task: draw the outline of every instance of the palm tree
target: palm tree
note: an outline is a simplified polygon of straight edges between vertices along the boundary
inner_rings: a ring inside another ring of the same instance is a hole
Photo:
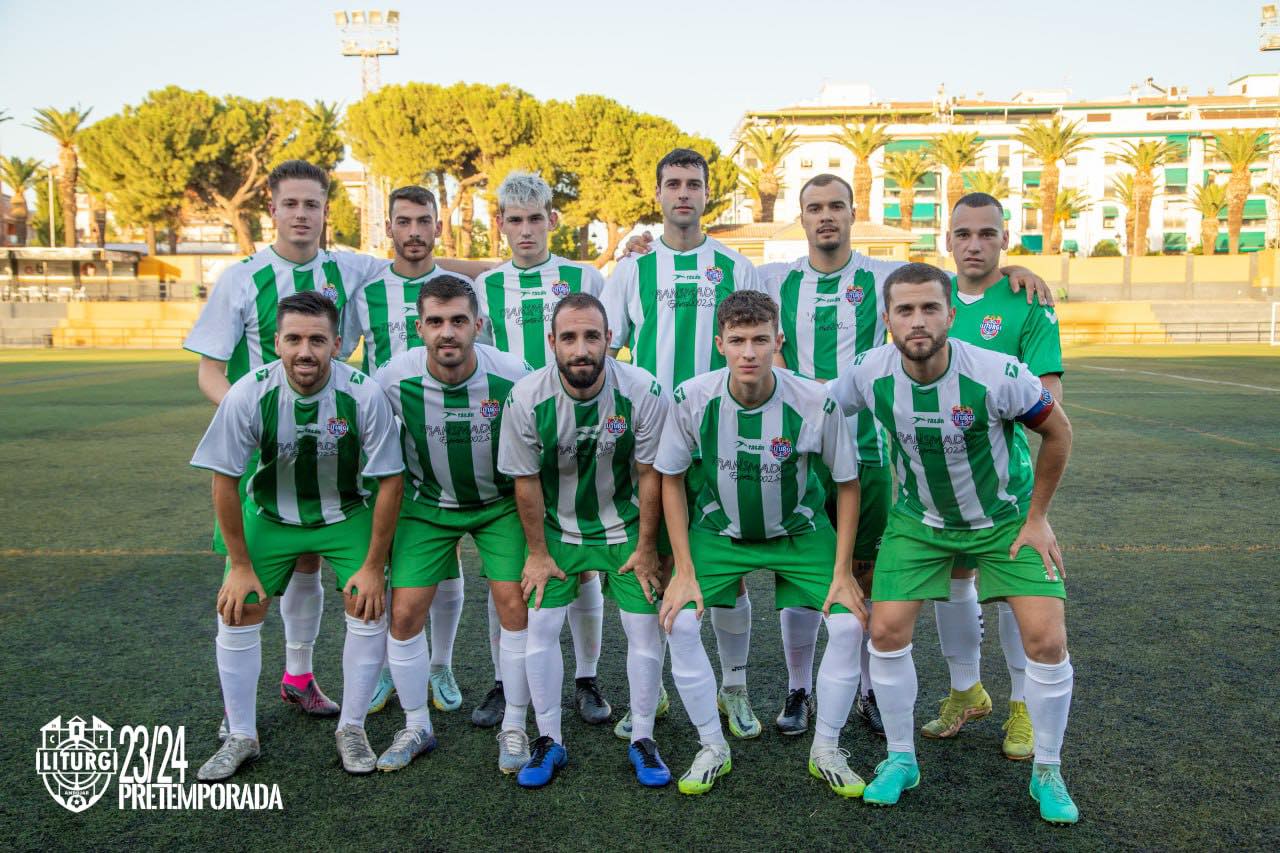
[[[59,144],[59,193],[62,209],[64,231],[66,244],[72,248],[78,244],[75,228],[76,212],[75,192],[78,180],[78,162],[76,147],[78,136],[92,108],[82,111],[78,105],[65,110],[60,110],[50,107],[36,110],[36,122],[30,126],[52,137]]]
[[[946,169],[947,176],[945,205],[949,212],[964,193],[964,170],[974,166],[982,149],[978,134],[952,131],[938,136],[932,141],[931,150],[932,159],[939,165]]]
[[[1110,183],[1110,187],[1115,198],[1125,209],[1125,219],[1124,228],[1125,242],[1128,250],[1132,255],[1135,242],[1136,227],[1136,207],[1134,189],[1134,175],[1130,173],[1123,173],[1114,177]]]
[[[890,139],[886,126],[869,122],[845,124],[836,134],[835,141],[847,149],[855,158],[853,181],[855,212],[869,222],[870,212],[870,199],[873,180],[870,165],[870,159],[876,151],[888,143]]]
[[[915,184],[932,170],[934,164],[928,151],[921,149],[895,152],[886,155],[884,162],[884,179],[896,181],[900,190],[899,201],[901,215],[900,226],[910,231],[912,225],[912,212],[914,204]]]
[[[975,192],[984,193],[993,197],[1000,201],[1007,199],[1011,193],[1011,189],[1002,171],[994,171],[975,171],[963,173],[963,179],[967,179],[969,192]]]
[[[1202,254],[1211,255],[1215,253],[1219,221],[1218,217],[1221,210],[1227,203],[1227,188],[1223,185],[1212,181],[1195,187],[1192,196],[1192,206],[1201,216],[1200,234]]]
[[[1048,123],[1033,121],[1019,129],[1014,139],[1041,161],[1042,165],[1039,194],[1042,198],[1040,218],[1045,231],[1045,251],[1050,254],[1057,254],[1061,238],[1055,208],[1058,195],[1059,177],[1059,161],[1066,159],[1086,145],[1089,139],[1077,130],[1081,121],[1066,123],[1058,114]]]
[[[1092,207],[1093,203],[1089,196],[1079,189],[1067,187],[1058,189],[1054,207],[1055,220],[1052,224],[1054,232],[1060,234],[1062,228]],[[1028,193],[1028,198],[1032,205],[1037,206],[1043,209],[1043,188],[1038,188]]]
[[[781,126],[763,127],[751,127],[744,133],[735,149],[734,154],[745,151],[757,164],[743,169],[743,186],[754,201],[753,220],[757,222],[774,222],[774,209],[777,197],[785,185],[782,179],[782,166],[784,159],[798,147],[797,130],[787,130]]]
[[[1155,191],[1155,170],[1168,160],[1173,151],[1169,143],[1163,140],[1145,140],[1137,143],[1126,142],[1117,159],[1133,168],[1132,185],[1132,199],[1134,210],[1134,238],[1130,244],[1130,254],[1140,256],[1147,254],[1150,210]]]
[[[1237,254],[1239,250],[1239,236],[1242,224],[1244,206],[1251,189],[1250,165],[1268,153],[1268,143],[1265,130],[1259,129],[1220,132],[1214,135],[1214,145],[1218,155],[1230,166],[1230,175],[1226,186],[1227,200],[1227,221],[1229,254]]]
[[[27,245],[27,226],[29,214],[25,193],[34,183],[42,167],[41,162],[33,158],[27,160],[15,156],[0,160],[0,179],[11,187],[10,216],[15,224],[17,245]]]

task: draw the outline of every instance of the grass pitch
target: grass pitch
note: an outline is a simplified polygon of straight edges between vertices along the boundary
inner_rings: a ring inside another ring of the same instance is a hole
[[[749,685],[766,733],[754,742],[733,742],[735,770],[704,798],[640,789],[609,727],[587,728],[565,708],[570,766],[550,789],[525,793],[497,772],[494,733],[470,726],[469,711],[490,685],[482,584],[468,552],[466,604],[454,665],[465,695],[462,712],[433,714],[441,749],[404,772],[354,779],[339,770],[330,722],[305,719],[274,697],[284,646],[277,616],[268,619],[258,710],[264,754],[242,779],[281,785],[284,812],[129,812],[116,809],[114,790],[82,815],[56,806],[33,768],[40,727],[55,716],[96,715],[115,725],[185,725],[189,779],[213,750],[221,708],[212,645],[219,560],[206,550],[211,517],[207,477],[185,465],[212,412],[195,389],[193,360],[154,354],[0,353],[0,638],[5,727],[0,743],[0,836],[10,849],[216,849],[270,844],[313,849],[743,849],[747,848],[1104,849],[1271,848],[1280,836],[1280,804],[1271,781],[1280,762],[1279,587],[1273,577],[1280,552],[1280,363],[1266,348],[1232,349],[1236,356],[1142,348],[1069,352],[1065,405],[1075,426],[1075,453],[1052,516],[1068,562],[1070,647],[1078,679],[1063,769],[1083,816],[1079,826],[1057,830],[1040,822],[1026,791],[1029,765],[1005,761],[999,750],[1007,677],[993,626],[984,644],[984,680],[998,708],[950,742],[921,741],[922,785],[891,810],[838,799],[804,770],[809,738],[781,738],[770,725],[787,685],[769,581],[759,573],[750,580],[755,616]],[[948,685],[928,606],[915,636],[920,688],[916,722],[928,720]],[[328,592],[315,670],[330,695],[339,698],[342,625],[339,595]],[[626,704],[623,636],[615,608],[607,606],[601,680],[618,713]],[[677,775],[689,764],[697,744],[668,676],[674,711],[656,730],[662,752]],[[884,750],[854,719],[844,731],[852,766],[868,778]],[[396,704],[368,722],[374,749],[383,749],[403,719]]]

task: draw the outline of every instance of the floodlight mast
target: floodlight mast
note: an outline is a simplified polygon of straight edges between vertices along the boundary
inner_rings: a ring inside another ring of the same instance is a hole
[[[366,10],[334,11],[334,23],[342,35],[340,47],[342,56],[361,57],[362,97],[380,89],[380,57],[399,55],[399,10]],[[383,196],[379,181],[366,166],[363,171],[365,200],[362,210],[361,245],[364,250],[384,250],[386,241],[383,224]]]

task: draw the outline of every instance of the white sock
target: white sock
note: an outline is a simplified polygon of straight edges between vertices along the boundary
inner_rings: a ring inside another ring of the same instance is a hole
[[[745,592],[738,596],[733,608],[711,608],[711,622],[716,639],[721,667],[721,686],[746,686],[747,666],[750,644],[752,610],[749,596]]]
[[[462,612],[464,599],[463,590],[463,579],[461,575],[457,578],[447,579],[439,582],[429,612],[429,621],[431,636],[430,643],[431,649],[430,668],[432,672],[452,668],[453,648]]]
[[[323,609],[323,585],[320,571],[308,574],[295,571],[281,598],[280,609],[286,641],[285,671],[290,675],[301,676],[311,674],[314,644],[318,636]]]
[[[888,751],[915,753],[913,712],[918,690],[916,672],[911,652],[913,645],[909,644],[901,650],[881,653],[873,646],[869,647],[871,677],[885,730]]]
[[[1060,753],[1067,725],[1073,689],[1074,674],[1069,655],[1059,664],[1042,664],[1028,659],[1026,666],[1026,702],[1034,732],[1035,753],[1034,762],[1044,764],[1060,764]]]
[[[415,636],[407,640],[398,640],[387,633],[387,655],[391,673],[401,705],[405,709],[407,727],[416,727],[431,731],[432,727],[429,714],[428,689],[430,671],[428,642],[424,632],[420,631]]]
[[[860,676],[858,648],[862,644],[863,630],[857,617],[849,613],[836,613],[826,619],[828,642],[818,671],[816,700],[817,706],[814,746],[837,746],[840,732],[847,720],[856,696]]]
[[[490,589],[487,598],[487,611],[489,639],[489,643],[494,673],[494,682],[502,682],[502,672],[500,648],[501,627],[500,620],[492,594]],[[523,646],[520,654],[523,658]]]
[[[528,635],[525,664],[530,696],[534,709],[539,735],[551,737],[556,743],[563,744],[561,702],[564,672],[560,638],[568,607],[543,607],[528,611]]]
[[[701,637],[701,624],[692,609],[686,609],[677,614],[672,630],[667,639],[670,648],[672,676],[690,721],[698,731],[700,742],[704,745],[726,745],[717,708],[715,677]]]
[[[864,631],[864,635],[860,647],[860,692],[863,698],[868,697],[872,690],[870,674],[870,656],[869,651],[870,637],[869,632]],[[868,597],[864,602],[868,617],[868,624],[870,624],[873,603]]]
[[[1004,601],[999,601],[997,605],[999,636],[1010,678],[1010,701],[1025,701],[1026,691],[1026,669],[1028,660],[1026,656],[1018,623],[1011,607]]]
[[[935,616],[941,648],[948,665],[952,690],[963,691],[973,686],[980,678],[979,669],[981,638],[981,609],[978,603],[974,578],[952,578],[951,583],[951,597],[949,601],[935,601],[934,606]]]
[[[580,583],[577,598],[567,606],[567,613],[575,654],[575,678],[588,678],[596,676],[601,650],[604,603],[600,578],[598,574],[589,581]]]
[[[217,663],[225,711],[231,733],[257,738],[256,719],[256,689],[261,670],[261,624],[234,627],[225,625],[219,615],[217,635],[215,642]]]
[[[780,610],[781,636],[788,673],[788,690],[805,689],[808,693],[813,693],[813,666],[819,627],[822,621],[822,612],[797,606]]]
[[[381,619],[368,623],[346,613],[345,618],[347,626],[343,655],[343,694],[338,729],[351,725],[363,728],[369,704],[377,684],[387,650],[386,638],[387,622],[385,613]]]
[[[503,681],[503,691],[506,704],[501,729],[516,729],[524,732],[530,696],[529,685],[526,675],[526,653],[528,637],[528,630],[511,631],[500,627],[500,652],[502,671],[508,675]]]
[[[658,705],[662,674],[662,651],[663,642],[657,615],[633,613],[620,611],[621,620],[627,639],[627,671],[630,694],[630,708],[632,719],[631,742],[653,737],[656,711]]]

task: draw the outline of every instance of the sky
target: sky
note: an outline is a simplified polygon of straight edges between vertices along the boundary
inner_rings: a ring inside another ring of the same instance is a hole
[[[1172,0],[1156,2],[933,2],[887,3],[850,0],[762,2],[524,2],[400,2],[402,55],[382,60],[382,81],[513,83],[540,98],[569,98],[584,92],[603,94],[726,144],[744,110],[780,107],[816,97],[824,82],[866,82],[885,100],[929,100],[942,82],[950,93],[1006,97],[1023,88],[1070,88],[1079,99],[1127,94],[1129,85],[1153,76],[1158,84],[1225,91],[1227,82],[1241,74],[1280,71],[1280,54],[1258,52],[1259,2]],[[340,57],[333,14],[339,3],[229,0],[192,5],[122,0],[113,3],[0,0],[0,105],[14,120],[0,124],[0,154],[54,159],[55,143],[27,126],[37,107],[92,107],[91,122],[170,84],[222,94],[294,97],[351,103],[360,97],[359,59]]]

